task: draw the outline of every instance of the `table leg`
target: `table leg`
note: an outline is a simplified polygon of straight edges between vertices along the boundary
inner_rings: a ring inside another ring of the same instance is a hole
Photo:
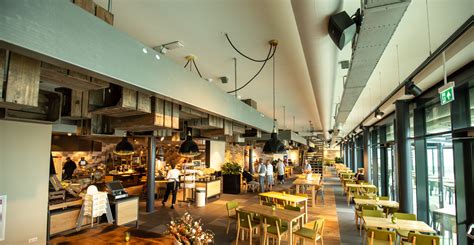
[[[316,190],[315,192],[315,187],[316,186],[312,185],[312,207],[315,207],[315,196],[316,196],[315,194]]]
[[[308,222],[308,203],[306,198],[305,203],[305,223]]]
[[[293,241],[292,235],[293,236],[292,232],[293,226],[292,228],[293,224],[293,220],[289,222],[289,232],[288,230],[289,234],[289,238],[288,241],[289,239],[288,244],[291,245],[292,245]]]
[[[300,185],[296,185],[296,193],[300,193]]]

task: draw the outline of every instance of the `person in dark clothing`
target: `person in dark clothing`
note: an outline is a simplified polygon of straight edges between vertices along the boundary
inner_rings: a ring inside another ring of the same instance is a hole
[[[248,183],[252,181],[253,180],[253,176],[246,170],[244,170],[242,174],[245,179],[247,182]]]
[[[67,157],[66,160],[66,162],[63,167],[64,176],[63,177],[64,180],[69,179],[71,179],[75,170],[77,167],[75,162],[70,159],[70,157]]]
[[[168,171],[166,179],[167,181],[167,186],[165,194],[162,202],[162,206],[164,207],[166,202],[167,202],[169,195],[172,194],[172,202],[171,209],[174,209],[174,205],[176,202],[177,196],[177,192],[179,185],[179,176],[181,175],[181,171],[177,169],[176,170],[176,165],[172,165],[172,169]]]

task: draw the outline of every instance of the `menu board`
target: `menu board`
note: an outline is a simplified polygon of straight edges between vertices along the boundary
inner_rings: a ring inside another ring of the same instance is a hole
[[[6,220],[5,222],[6,214],[6,195],[0,195],[0,241],[6,240],[5,239],[5,230]]]

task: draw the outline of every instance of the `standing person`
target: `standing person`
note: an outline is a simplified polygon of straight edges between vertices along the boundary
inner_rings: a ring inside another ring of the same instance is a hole
[[[75,170],[77,167],[75,162],[70,159],[72,158],[68,157],[67,156],[66,161],[62,169],[63,169],[64,177],[62,179],[64,180],[71,179]]]
[[[284,184],[285,180],[284,181],[285,169],[285,164],[279,159],[277,163],[278,181],[279,179],[280,184]]]
[[[174,204],[176,203],[177,195],[177,190],[179,186],[179,177],[181,173],[177,168],[176,170],[176,164],[172,165],[172,169],[168,171],[166,178],[167,182],[167,186],[165,194],[162,202],[162,206],[164,207],[166,202],[167,202],[170,192],[172,192],[172,202],[171,209],[174,209]]]
[[[264,162],[260,161],[258,167],[257,166],[257,171],[259,175],[260,192],[265,192],[265,184],[266,166],[262,163]]]
[[[308,173],[312,173],[312,168],[311,164],[309,164],[308,160],[305,160],[305,162],[304,171]]]
[[[266,166],[266,173],[268,189],[270,192],[272,189],[272,187],[274,183],[273,176],[273,167],[272,163],[268,160],[267,159]]]

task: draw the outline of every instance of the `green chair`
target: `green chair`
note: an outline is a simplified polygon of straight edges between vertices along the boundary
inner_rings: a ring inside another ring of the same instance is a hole
[[[368,228],[367,231],[366,245],[394,245],[396,240],[396,233],[393,231],[374,229],[376,228]]]
[[[283,209],[290,210],[300,212],[301,212],[302,208],[298,206],[295,206],[287,205],[283,207],[285,208]],[[294,229],[292,230],[300,228],[299,227],[299,223],[298,221],[294,221],[292,226],[293,228]],[[283,222],[283,226],[288,226],[288,223],[284,221]],[[304,217],[301,217],[301,220],[303,224],[304,222]]]
[[[371,197],[364,195],[355,194],[353,198],[356,199],[373,199]]]
[[[397,207],[384,207],[383,210],[384,208],[384,213],[388,216],[390,214],[392,214],[398,211],[399,208]]]
[[[293,233],[293,244],[296,244],[296,240],[297,238],[310,240],[315,242],[314,243],[315,245],[318,240],[321,240],[321,244],[324,244],[323,239],[323,234],[325,219],[320,219],[314,220],[314,224],[312,228],[313,229],[305,228],[307,227],[302,227],[302,228]]]
[[[387,201],[391,199],[390,198],[389,196],[379,196],[379,198],[378,196],[379,200],[383,200]]]
[[[393,217],[402,220],[417,220],[417,218],[415,214],[403,213],[395,212],[394,214],[393,212]],[[397,232],[399,236],[400,236],[402,240],[406,240],[407,239],[410,232],[409,230],[398,229]]]
[[[267,206],[273,206],[276,205],[272,202],[263,202],[262,205]]]
[[[373,217],[386,218],[386,216],[382,211],[376,210],[369,210],[365,209],[365,211],[363,208],[362,213],[362,217]]]
[[[248,230],[249,234],[249,239],[251,245],[252,243],[253,232],[255,229],[255,234],[257,234],[258,233],[259,223],[251,220],[253,219],[253,218],[251,213],[236,210],[237,218],[237,228],[236,245],[238,244],[239,239],[240,231]],[[242,233],[242,239],[244,239],[244,233]]]
[[[377,210],[372,210],[362,209],[362,218],[367,217],[371,217],[386,218],[385,214],[381,211]],[[360,233],[362,230],[363,220],[361,220],[360,225]],[[364,226],[364,227],[367,232],[367,227]]]
[[[428,235],[410,232],[408,236],[408,241],[405,241],[401,244],[406,245],[412,244],[415,245],[439,245],[440,243],[440,237],[436,235]]]
[[[350,204],[352,200],[353,197],[358,194],[357,188],[355,187],[348,187],[347,196],[347,203],[349,207],[350,205]]]
[[[288,227],[283,226],[281,219],[277,217],[271,217],[265,216],[263,217],[264,223],[264,244],[267,244],[267,239],[272,238],[276,238],[278,241],[278,245],[280,245],[282,237],[288,234]]]
[[[377,208],[377,206],[368,204],[362,204],[364,205],[359,205],[359,207],[357,207],[355,212],[356,226],[360,228],[358,229],[362,229],[362,225],[363,223],[361,219],[362,219],[363,215],[363,210],[373,210],[378,211]],[[360,219],[360,224],[359,222]]]
[[[228,234],[231,221],[237,219],[236,214],[236,210],[239,206],[239,203],[235,201],[230,201],[226,203],[226,207],[228,215],[228,219],[227,223],[226,234]]]

